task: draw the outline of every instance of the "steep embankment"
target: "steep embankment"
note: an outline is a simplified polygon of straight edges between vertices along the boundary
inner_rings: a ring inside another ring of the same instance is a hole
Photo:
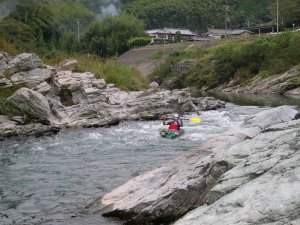
[[[162,45],[158,45],[136,48],[130,50],[119,57],[119,61],[120,63],[128,65],[132,67],[136,67],[145,77],[151,74],[160,66],[165,63],[169,56],[174,53],[178,53],[183,52],[194,50],[198,50],[200,51],[214,46],[221,45],[228,42],[228,40],[220,40],[222,41],[199,42],[189,42],[170,44]]]
[[[168,55],[175,52],[179,52],[183,51],[189,47],[191,43],[182,43],[184,44],[179,44],[150,46],[141,48],[138,48],[132,49],[125,53],[119,57],[119,62],[130,66],[135,67],[144,75],[146,76],[152,73],[155,69],[157,67],[162,63],[163,63]]]

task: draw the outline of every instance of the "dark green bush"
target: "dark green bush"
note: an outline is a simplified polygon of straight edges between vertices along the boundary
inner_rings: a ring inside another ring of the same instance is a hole
[[[147,37],[134,37],[136,38],[132,38],[128,40],[128,44],[130,48],[135,47],[141,47],[146,45],[150,43],[151,42],[151,38]]]

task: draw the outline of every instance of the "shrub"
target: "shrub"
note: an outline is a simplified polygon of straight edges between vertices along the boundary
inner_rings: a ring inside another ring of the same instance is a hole
[[[150,43],[151,42],[151,38],[147,37],[135,37],[137,38],[132,38],[128,40],[128,43],[129,47],[141,47],[146,45]]]

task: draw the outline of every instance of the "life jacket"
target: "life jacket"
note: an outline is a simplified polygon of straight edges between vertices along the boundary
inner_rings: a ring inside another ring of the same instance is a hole
[[[169,130],[180,130],[180,122],[178,121],[172,121],[169,127]]]

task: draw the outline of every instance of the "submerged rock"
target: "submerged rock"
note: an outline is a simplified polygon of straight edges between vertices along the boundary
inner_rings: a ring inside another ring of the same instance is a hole
[[[209,204],[216,204],[221,197],[240,187],[254,179],[258,178],[275,166],[290,158],[299,150],[300,121],[291,121],[299,112],[287,106],[281,106],[258,114],[246,121],[243,125],[218,136],[202,144],[197,150],[189,152],[158,168],[137,177],[109,193],[98,199],[87,208],[92,212],[101,213],[105,216],[114,217],[124,220],[128,224],[157,224],[173,221],[193,209]],[[178,224],[201,224],[206,225],[215,223],[207,223],[194,218],[189,220],[178,221]],[[257,197],[253,203],[253,211],[255,204],[261,204],[263,209],[264,202],[269,195],[267,192],[264,198]],[[224,214],[229,216],[230,207],[243,207],[244,202],[238,202],[232,206],[228,200],[228,207]],[[300,195],[298,191],[285,200],[292,205],[292,198]],[[298,184],[299,178],[292,178],[293,188]],[[268,190],[269,184],[264,187],[262,182],[261,195],[264,196],[263,190]],[[291,211],[291,215],[299,210],[296,203]],[[243,199],[248,198],[245,190]],[[286,123],[275,126],[271,126],[282,122]],[[222,208],[220,208],[218,213],[222,214]],[[216,218],[212,221],[223,221]],[[207,214],[215,211],[207,210]],[[283,141],[289,136],[288,142]],[[279,198],[285,198],[284,193]],[[229,222],[221,224],[235,224]],[[260,210],[257,206],[257,215]],[[203,216],[200,211],[199,217]],[[268,178],[264,181],[267,183]]]

